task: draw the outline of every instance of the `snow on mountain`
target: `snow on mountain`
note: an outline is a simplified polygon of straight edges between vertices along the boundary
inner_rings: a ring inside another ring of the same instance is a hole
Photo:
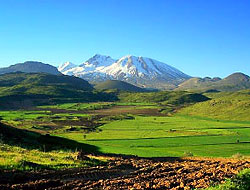
[[[97,54],[96,55],[89,59],[85,62],[82,64],[78,66],[76,66],[62,72],[63,74],[68,75],[72,75],[77,76],[82,78],[86,78],[83,76],[90,75],[96,75],[96,73],[100,73],[101,74],[103,69],[108,66],[114,63],[117,60],[115,60],[108,56],[105,56]]]
[[[58,67],[58,71],[62,72],[62,73],[66,72],[66,71],[76,67],[77,66],[70,62],[66,62],[62,64]]]
[[[151,79],[153,78],[162,77],[166,77],[169,79],[186,78],[190,77],[189,76],[176,69],[175,68],[168,65],[152,59],[143,57],[137,57],[129,55],[123,57],[113,64],[105,68],[104,69],[105,73],[112,76],[117,77],[122,77],[126,78],[133,77],[143,77]]]
[[[61,66],[59,69],[63,74],[69,75],[73,75],[82,78],[91,82],[98,82],[113,79],[125,81],[129,82],[133,84],[141,86],[149,87],[162,86],[159,88],[169,88],[169,86],[173,87],[173,85],[177,85],[190,77],[177,69],[171,66],[161,62],[149,58],[143,57],[139,57],[128,55],[121,58],[117,60],[112,59],[110,56],[105,56],[97,54],[80,65],[74,67],[70,64],[64,66],[66,67]]]
[[[114,63],[117,60],[112,59],[110,56],[106,56],[98,54],[96,54],[96,55],[89,59],[84,63],[79,66],[85,67],[100,68],[100,67],[102,68],[110,65]]]

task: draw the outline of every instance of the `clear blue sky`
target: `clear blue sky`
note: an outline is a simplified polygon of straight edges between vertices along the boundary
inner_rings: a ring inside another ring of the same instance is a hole
[[[129,54],[150,57],[169,64],[192,76],[217,76],[224,77],[236,71],[240,71],[250,75],[250,0],[245,0],[0,0],[0,68],[28,60],[37,60],[57,66],[66,61],[70,61],[76,64],[80,64],[90,57],[97,53],[107,55],[116,58]]]

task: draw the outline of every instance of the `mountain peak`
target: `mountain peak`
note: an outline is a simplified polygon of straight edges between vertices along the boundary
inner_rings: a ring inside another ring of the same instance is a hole
[[[101,58],[99,57],[111,58],[110,56],[100,54],[96,54],[91,58]]]
[[[232,74],[227,77],[236,76],[243,76],[249,78],[249,76],[241,72],[236,72]]]
[[[223,80],[230,81],[250,81],[250,77],[247,75],[241,72],[237,72],[235,73],[234,73],[223,79]]]
[[[68,61],[66,62],[62,64],[58,67],[58,70],[63,73],[64,72],[77,66],[72,63]]]
[[[21,64],[45,64],[39,61],[26,61],[23,63],[18,63]]]
[[[137,59],[141,58],[141,56],[139,57],[132,55],[128,54],[130,55],[126,55],[120,58],[119,60],[130,59]]]
[[[97,54],[95,54],[95,55],[82,64],[81,63],[80,67],[89,66],[99,67],[100,66],[108,66],[115,62],[116,61],[109,56]]]

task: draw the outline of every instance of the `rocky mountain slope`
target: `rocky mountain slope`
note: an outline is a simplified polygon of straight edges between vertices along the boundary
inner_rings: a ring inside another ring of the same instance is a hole
[[[146,87],[168,89],[172,89],[182,82],[190,78],[190,77],[177,69],[171,66],[153,59],[144,57],[138,57],[129,55],[121,58],[117,60],[115,60],[108,56],[99,55],[97,54],[82,64],[78,66],[69,68],[65,70],[64,68],[67,67],[68,63],[62,65],[57,69],[61,72],[66,75],[73,75],[82,78],[91,82],[101,82],[107,80],[118,80],[125,81],[138,86],[142,87]]]

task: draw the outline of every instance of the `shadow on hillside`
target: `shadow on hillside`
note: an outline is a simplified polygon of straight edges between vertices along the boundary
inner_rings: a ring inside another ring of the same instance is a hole
[[[23,109],[37,106],[42,105],[50,104],[51,100],[51,97],[46,95],[31,95],[33,94],[27,95],[22,95],[21,93],[18,95],[9,95],[0,97],[0,104],[1,110],[12,110]]]
[[[4,124],[0,122],[0,143],[21,147],[27,149],[38,149],[43,151],[62,150],[64,149],[74,151],[78,150],[87,153],[99,153],[98,149],[99,148],[95,146],[77,142],[69,139],[47,135],[43,135],[36,132],[34,132],[26,130],[18,129]]]
[[[48,105],[53,105],[67,103],[73,103],[100,102],[111,102],[116,101],[118,100],[117,96],[111,93],[99,92],[91,92],[93,91],[87,92],[81,92],[80,95],[75,96],[71,95],[66,92],[62,90],[63,92],[59,93],[58,96],[54,95],[38,94],[22,94],[22,92],[17,92],[19,91],[15,92],[20,94],[8,95],[0,97],[0,106],[1,110],[17,110],[22,109],[33,108],[37,106]]]

